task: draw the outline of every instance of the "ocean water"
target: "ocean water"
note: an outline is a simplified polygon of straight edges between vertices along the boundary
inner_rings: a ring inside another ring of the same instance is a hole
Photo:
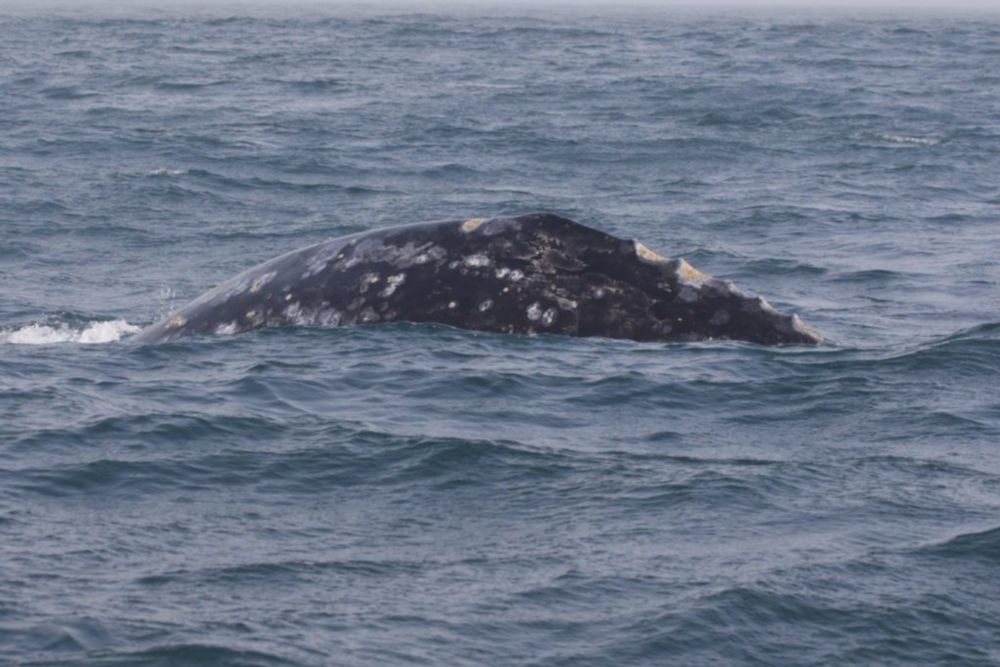
[[[1000,660],[1000,16],[599,10],[312,8],[1,10],[0,15],[0,664],[29,665],[993,665]],[[140,347],[128,336],[225,278],[271,256],[329,237],[403,222],[552,211],[647,245],[767,297],[828,336],[823,346],[769,348],[742,343],[650,344],[594,339],[506,336],[406,324],[335,329],[290,328]]]

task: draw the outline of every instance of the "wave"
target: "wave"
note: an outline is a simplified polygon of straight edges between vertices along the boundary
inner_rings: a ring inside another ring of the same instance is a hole
[[[180,176],[189,173],[188,170],[180,169],[175,169],[164,167],[157,167],[148,172],[146,175],[151,177],[164,176]]]
[[[394,559],[381,560],[359,559],[294,559],[290,560],[242,562],[218,566],[198,567],[183,567],[151,574],[144,574],[136,579],[136,583],[143,586],[156,587],[192,584],[201,585],[218,585],[221,581],[240,586],[254,581],[266,581],[273,582],[280,579],[288,582],[307,579],[316,575],[330,572],[340,575],[391,575],[419,572],[420,563]]]
[[[520,444],[516,441],[399,435],[390,431],[369,429],[338,421],[331,423],[301,415],[293,423],[260,416],[176,415],[141,414],[107,418],[85,426],[53,429],[28,435],[15,445],[21,452],[38,447],[61,458],[56,449],[71,456],[82,443],[118,443],[111,454],[85,461],[72,460],[18,469],[16,473],[2,473],[0,478],[22,491],[50,497],[105,494],[126,496],[167,492],[171,489],[200,490],[249,486],[264,494],[315,494],[318,489],[341,489],[352,486],[407,486],[425,484],[440,488],[500,482],[504,484],[532,484],[562,476],[589,461],[580,461],[564,452]],[[202,455],[178,457],[181,443],[195,444]],[[213,443],[240,440],[238,448],[216,449]],[[308,443],[291,448],[280,446],[288,437]],[[171,452],[167,456],[136,455],[146,449]]]
[[[895,358],[893,360],[916,362],[915,368],[937,367],[947,369],[956,374],[967,373],[974,376],[984,373],[991,374],[1000,370],[1000,323],[986,323],[962,330],[925,345],[914,351]]]
[[[843,283],[854,283],[867,286],[887,284],[893,281],[904,279],[913,274],[908,274],[901,272],[883,269],[866,269],[864,270],[846,271],[835,274],[832,279],[834,282]]]
[[[177,184],[179,182],[191,184],[196,187],[220,188],[258,192],[262,190],[289,190],[306,193],[339,194],[358,196],[369,196],[398,193],[398,191],[390,188],[364,186],[314,180],[306,182],[277,178],[263,178],[259,176],[234,176],[198,168],[186,169],[158,166],[143,174],[152,179],[163,179],[164,188],[174,188],[186,195],[199,196],[207,195],[204,191],[185,187]],[[182,179],[174,177],[188,177]]]
[[[0,343],[19,345],[49,345],[65,343],[92,344],[103,344],[117,341],[128,335],[136,333],[142,328],[121,319],[92,322],[77,326],[61,323],[55,325],[36,323],[12,329],[0,329]]]
[[[875,137],[891,143],[912,144],[932,146],[942,143],[942,140],[928,137],[919,137],[902,135],[888,134],[876,134]]]
[[[343,79],[331,77],[316,77],[318,78],[293,80],[277,79],[274,82],[292,89],[308,93],[336,91],[346,90],[350,88],[350,82]]]
[[[73,50],[59,51],[54,54],[55,56],[67,58],[88,58],[93,55],[93,51],[85,49],[75,49]]]
[[[805,358],[804,367],[811,369],[823,368],[839,372],[852,368],[865,369],[882,366],[887,367],[905,367],[912,371],[927,370],[945,370],[953,375],[965,373],[975,376],[981,373],[992,374],[1000,370],[1000,321],[981,324],[930,340],[885,352],[880,351],[873,356],[862,356],[855,358],[843,358],[836,353],[832,359],[822,354],[815,358]],[[803,359],[790,358],[786,363],[799,364]]]
[[[71,100],[82,99],[99,96],[100,93],[85,91],[76,86],[52,86],[42,90],[41,94],[51,99],[60,100]]]
[[[136,664],[155,666],[163,666],[181,664],[209,664],[221,667],[252,665],[262,667],[270,665],[285,666],[306,664],[274,653],[264,652],[245,647],[231,648],[227,646],[204,643],[174,643],[137,651],[112,652],[101,658],[87,660],[85,664],[105,666]]]
[[[814,276],[821,276],[827,273],[827,269],[821,266],[812,263],[785,258],[767,257],[747,261],[747,270],[756,274],[770,276],[784,275],[809,277]]]
[[[967,558],[979,558],[994,561],[1000,561],[1000,526],[982,531],[960,534],[940,544],[933,545],[922,550],[926,554],[944,557]]]
[[[801,114],[783,106],[774,106],[753,113],[731,112],[712,110],[700,116],[694,124],[705,127],[722,126],[729,126],[749,128],[762,127],[775,124],[783,124],[801,117]]]
[[[207,88],[221,86],[229,85],[234,82],[230,80],[222,79],[202,82],[192,81],[159,81],[154,84],[155,89],[163,91],[175,91],[179,92],[196,91]]]
[[[858,135],[857,139],[863,142],[873,142],[915,146],[936,146],[942,144],[944,140],[939,138],[882,132],[865,132]]]

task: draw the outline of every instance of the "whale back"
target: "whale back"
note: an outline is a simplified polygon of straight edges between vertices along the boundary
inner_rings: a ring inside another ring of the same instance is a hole
[[[140,342],[171,340],[190,334],[232,334],[268,326],[301,325],[336,326],[398,321],[439,323],[462,328],[513,334],[546,333],[646,340],[695,340],[726,338],[765,343],[816,343],[820,339],[793,316],[780,315],[762,299],[745,294],[730,283],[702,275],[683,260],[663,257],[635,240],[623,239],[555,215],[537,214],[518,217],[460,220],[390,227],[325,241],[277,257],[235,276],[136,336]]]

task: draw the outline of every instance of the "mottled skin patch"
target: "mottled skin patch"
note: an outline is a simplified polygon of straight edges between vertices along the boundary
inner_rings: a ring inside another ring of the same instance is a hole
[[[461,227],[462,231],[471,232],[477,229],[487,219],[481,218],[473,218],[464,222]]]
[[[682,260],[663,257],[637,242],[627,241],[554,215],[538,214],[528,216],[428,223],[382,229],[326,241],[282,255],[232,278],[138,335],[139,342],[170,340],[191,334],[246,331],[264,326],[307,324],[330,326],[391,321],[433,322],[464,328],[505,333],[547,333],[647,340],[698,340],[725,338],[765,343],[816,343],[821,339],[795,318],[777,313],[765,300],[747,295],[728,282],[709,278]]]

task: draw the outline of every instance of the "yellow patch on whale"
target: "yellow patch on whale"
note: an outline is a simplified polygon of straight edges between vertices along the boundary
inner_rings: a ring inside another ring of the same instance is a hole
[[[463,223],[461,226],[462,231],[467,232],[472,232],[485,222],[487,220],[484,218],[471,218]]]
[[[702,282],[710,279],[713,277],[703,273],[694,268],[685,259],[677,259],[671,260],[657,253],[635,239],[634,242],[635,251],[638,258],[644,261],[654,263],[661,263],[670,262],[678,278],[684,281],[693,282]]]
[[[168,321],[167,326],[170,329],[182,327],[186,324],[186,319],[180,316],[176,316]]]
[[[711,279],[711,275],[705,274],[699,271],[692,266],[684,259],[680,259],[677,268],[677,274],[679,278],[686,281],[697,282],[705,281]]]
[[[642,260],[650,262],[662,262],[667,261],[667,258],[663,257],[640,242],[636,240],[634,243],[636,255]]]

